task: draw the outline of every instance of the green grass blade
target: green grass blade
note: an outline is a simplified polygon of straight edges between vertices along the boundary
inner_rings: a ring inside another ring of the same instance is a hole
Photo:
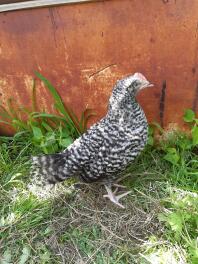
[[[42,121],[41,125],[44,129],[45,127],[45,130],[49,132],[53,132],[53,128],[47,123],[43,121]]]
[[[64,117],[58,116],[58,115],[43,113],[32,113],[32,117],[35,118],[40,118],[38,117],[45,118],[53,118],[61,120],[65,120]]]
[[[96,115],[96,113],[92,111],[94,110],[92,109],[89,108],[85,109],[82,113],[81,117],[80,122],[82,129],[83,134],[87,129],[87,124],[90,118]]]
[[[28,115],[32,113],[31,112],[27,107],[21,106],[19,108],[20,112],[21,111]]]
[[[8,125],[11,125],[12,127],[12,124],[3,120],[0,120],[0,124],[1,123]]]
[[[7,105],[10,113],[13,118],[18,119],[18,115],[15,109],[15,105],[13,103],[13,98],[9,98],[7,101]]]
[[[18,131],[23,130],[29,130],[29,128],[26,122],[24,121],[19,120],[17,119],[13,119],[12,122],[13,127]]]
[[[4,117],[2,118],[12,119],[12,116],[10,114],[2,104],[0,104],[0,110],[1,108],[0,112],[0,116]]]
[[[77,127],[75,127],[75,125],[74,121],[71,117],[71,115],[69,113],[68,108],[67,111],[65,109],[65,114],[63,114],[66,121],[70,127],[75,129],[79,132]],[[59,110],[60,113],[59,107],[58,103],[56,103],[54,104],[56,109]]]
[[[35,73],[37,77],[43,81],[48,90],[51,94],[53,97],[55,101],[57,106],[58,106],[58,110],[64,115],[67,115],[67,113],[65,109],[64,105],[60,96],[54,87],[44,76],[37,72]]]
[[[33,79],[32,94],[31,98],[32,102],[32,111],[35,112],[37,111],[37,107],[36,92],[36,83],[34,77]]]
[[[81,135],[82,133],[79,120],[78,119],[76,115],[73,111],[72,109],[67,109],[69,115],[72,120],[72,121],[74,124],[78,134]]]
[[[54,100],[54,105],[57,110],[63,115],[68,123],[69,126],[74,127],[75,125],[73,121],[68,113],[67,109],[64,104],[60,96],[52,84],[41,74],[37,72],[35,73],[38,78],[43,81],[46,87],[51,94]]]

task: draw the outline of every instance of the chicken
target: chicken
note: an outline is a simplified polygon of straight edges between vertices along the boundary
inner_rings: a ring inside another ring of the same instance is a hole
[[[112,192],[112,187],[119,178],[124,169],[138,156],[143,149],[147,141],[148,128],[148,124],[144,113],[140,106],[136,100],[136,94],[145,87],[153,86],[147,80],[141,73],[136,73],[117,82],[113,90],[109,101],[108,110],[106,116],[87,130],[81,137],[76,140],[65,150],[61,153],[49,155],[37,156],[32,158],[34,173],[39,176],[43,183],[54,184],[65,180],[71,177],[76,177],[80,180],[87,183],[100,182],[106,187],[107,194],[103,196],[108,198],[114,203],[123,208],[125,207],[118,200],[131,192],[127,192],[116,196],[116,192]]]

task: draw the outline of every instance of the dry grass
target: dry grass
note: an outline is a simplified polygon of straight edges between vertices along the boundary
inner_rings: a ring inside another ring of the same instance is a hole
[[[102,195],[104,192],[104,187],[81,185],[81,188],[75,191],[75,195],[67,197],[63,194],[55,198],[53,202],[55,209],[54,216],[48,224],[53,234],[45,239],[45,244],[50,248],[54,255],[61,257],[61,263],[125,263],[138,263],[138,254],[140,249],[140,245],[144,244],[152,234],[159,234],[161,228],[157,219],[157,214],[162,210],[158,200],[137,190],[133,190],[127,198],[123,199],[123,203],[127,209],[121,209],[117,207],[108,200],[105,200]],[[62,211],[62,208],[67,208],[67,215],[56,216],[56,212]],[[149,185],[147,193],[153,192],[155,190]]]

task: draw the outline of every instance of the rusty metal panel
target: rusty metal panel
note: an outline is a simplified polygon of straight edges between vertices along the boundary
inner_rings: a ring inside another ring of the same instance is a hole
[[[27,1],[32,1],[32,0],[0,0],[0,3],[2,5],[3,4],[17,3],[17,2],[27,2]],[[34,1],[34,0],[33,1]]]
[[[62,5],[73,4],[78,3],[78,4],[86,2],[97,1],[101,1],[99,0],[9,0],[5,1],[5,0],[2,1],[0,0],[0,13],[2,12],[9,11],[26,9],[30,9],[44,7],[55,6]]]
[[[86,106],[97,109],[97,120],[105,114],[108,100],[113,85],[117,79],[131,73],[139,71],[155,84],[154,88],[145,90],[137,97],[145,111],[149,121],[155,121],[160,122],[165,126],[172,122],[182,125],[181,117],[185,108],[197,109],[198,91],[198,77],[197,73],[198,59],[198,0],[160,0],[156,1],[150,0],[145,1],[133,0],[110,0],[80,4],[10,12],[0,14],[0,99],[5,103],[7,98],[14,97],[19,104],[30,105],[30,98],[32,79],[35,70],[39,71],[54,84],[67,104],[72,107],[79,114]],[[38,83],[41,110],[44,107],[51,110],[50,101],[45,89]],[[1,132],[8,132],[5,127],[1,127]]]

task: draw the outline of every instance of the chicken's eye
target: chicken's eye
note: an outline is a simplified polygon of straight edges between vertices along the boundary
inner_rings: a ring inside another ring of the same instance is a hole
[[[138,86],[138,81],[135,80],[135,82],[134,80],[128,88],[129,91],[132,92],[136,90]]]
[[[138,81],[134,81],[132,84],[132,87],[136,88],[138,85]]]

